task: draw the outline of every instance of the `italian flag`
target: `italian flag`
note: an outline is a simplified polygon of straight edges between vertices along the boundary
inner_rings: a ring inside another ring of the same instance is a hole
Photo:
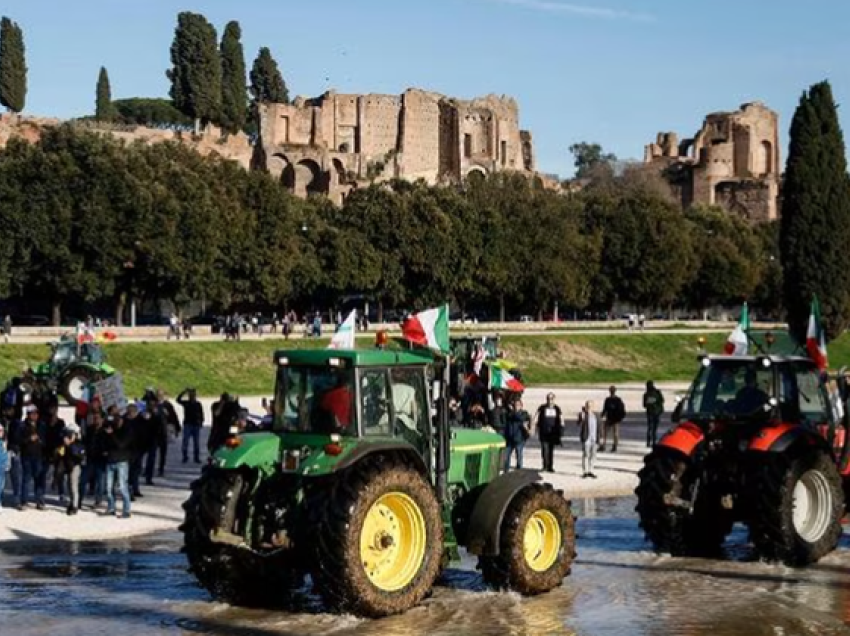
[[[724,347],[724,353],[728,355],[746,355],[748,351],[748,338],[747,334],[750,328],[748,310],[748,306],[744,302],[739,322],[733,331],[728,337]]]
[[[405,339],[415,344],[448,353],[450,349],[449,336],[448,304],[437,308],[429,309],[410,316],[405,320],[402,326],[402,334]]]
[[[521,392],[525,390],[524,385],[520,382],[508,371],[494,366],[490,366],[490,387],[493,389],[498,389],[516,392]]]
[[[811,306],[811,311],[807,330],[806,343],[806,348],[809,355],[815,362],[820,370],[827,369],[828,363],[827,351],[824,331],[821,323],[821,319],[819,303],[816,296],[814,297]]]

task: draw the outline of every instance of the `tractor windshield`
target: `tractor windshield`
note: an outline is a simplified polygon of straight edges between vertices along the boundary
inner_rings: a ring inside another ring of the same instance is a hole
[[[354,372],[351,368],[323,366],[281,366],[278,372],[275,403],[274,424],[275,430],[284,432],[353,435],[357,433],[356,423]]]
[[[58,368],[66,366],[77,357],[77,347],[75,342],[64,340],[57,343],[54,347],[51,359],[52,364]]]
[[[692,386],[684,404],[683,415],[690,419],[707,419],[721,415],[735,417],[739,416],[744,417],[756,414],[766,406],[775,393],[774,382],[774,370],[772,365],[766,366],[757,360],[743,360],[730,358],[730,360],[705,360],[697,377]]]

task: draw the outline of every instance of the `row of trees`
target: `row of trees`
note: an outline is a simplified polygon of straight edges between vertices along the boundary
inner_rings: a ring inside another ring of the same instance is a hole
[[[55,322],[68,301],[102,302],[113,298],[116,315],[121,315],[128,299],[170,299],[179,305],[201,298],[219,308],[333,307],[344,295],[361,294],[379,306],[416,309],[451,299],[464,306],[506,311],[549,312],[557,301],[562,308],[610,308],[615,300],[643,307],[731,305],[748,298],[767,310],[775,308],[779,272],[770,266],[776,243],[770,226],[755,228],[717,209],[694,209],[687,214],[637,180],[617,177],[603,187],[570,196],[555,193],[520,175],[500,174],[451,187],[399,182],[354,190],[340,209],[324,198],[296,199],[267,173],[245,171],[234,163],[202,156],[178,144],[130,145],[68,126],[47,130],[37,145],[13,140],[0,157],[0,297],[50,298]]]

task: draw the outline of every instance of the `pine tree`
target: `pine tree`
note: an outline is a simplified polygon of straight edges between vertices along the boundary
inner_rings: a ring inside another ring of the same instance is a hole
[[[99,121],[114,121],[116,113],[111,97],[111,88],[108,73],[105,67],[101,67],[98,78],[96,92],[96,104],[95,119]]]
[[[289,103],[288,89],[283,79],[277,63],[272,56],[269,48],[264,47],[259,50],[259,54],[254,62],[250,77],[251,84],[250,91],[255,103]]]
[[[850,241],[850,182],[848,178],[844,142],[830,85],[823,82],[814,85],[802,96],[791,125],[789,153],[783,190],[783,202],[780,229],[780,250],[784,279],[784,298],[790,328],[799,342],[804,342],[810,304],[813,295],[817,295],[821,303],[823,323],[829,338],[834,338],[850,325],[850,279],[846,271],[846,251]]]
[[[178,23],[171,49],[171,60],[174,67],[166,72],[171,84],[170,95],[176,108],[196,121],[196,125],[219,121],[221,109],[222,79],[216,31],[203,15],[182,11],[178,16]]]
[[[246,68],[243,47],[241,43],[241,29],[238,22],[232,21],[227,24],[222,38],[220,50],[222,74],[222,109],[220,122],[223,129],[232,133],[244,129],[247,121],[247,101]]]
[[[0,103],[11,111],[18,113],[24,109],[27,89],[27,70],[25,58],[25,48],[21,28],[7,17],[3,17],[0,21]]]

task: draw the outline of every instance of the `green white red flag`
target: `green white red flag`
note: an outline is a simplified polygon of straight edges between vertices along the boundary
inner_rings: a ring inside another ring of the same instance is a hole
[[[402,325],[402,334],[405,339],[415,344],[448,353],[450,349],[449,336],[448,304],[437,308],[430,309],[408,316]]]
[[[820,370],[825,370],[828,366],[828,359],[825,335],[821,321],[820,309],[817,297],[813,297],[806,339],[806,348],[809,355],[815,362]]]
[[[521,392],[525,390],[525,386],[508,371],[494,366],[490,366],[490,388],[495,389],[506,390],[516,392]]]
[[[748,337],[750,326],[748,311],[748,305],[744,303],[739,321],[732,333],[729,336],[724,346],[724,353],[728,355],[747,355],[749,342]]]

